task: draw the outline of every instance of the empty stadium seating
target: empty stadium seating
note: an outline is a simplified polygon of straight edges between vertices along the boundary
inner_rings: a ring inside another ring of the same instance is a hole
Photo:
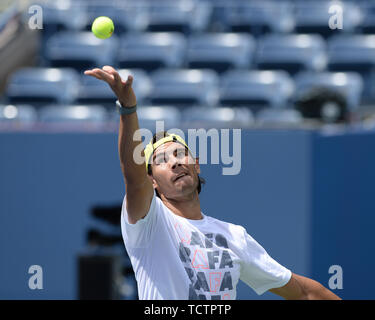
[[[311,70],[318,71],[323,70],[326,66],[326,56],[324,39],[318,35],[295,34],[281,35],[272,34],[261,38],[258,42],[258,49],[256,55],[256,64],[259,69],[282,69],[287,71],[292,74],[305,70]]]
[[[232,70],[225,73],[221,76],[220,89],[220,104],[226,106],[247,106],[255,112],[265,107],[284,108],[288,103],[294,92],[294,84],[292,78],[284,71],[260,71]]]
[[[184,61],[186,45],[185,37],[182,34],[173,32],[161,32],[159,33],[133,33],[127,34],[121,38],[118,56],[118,64],[120,68],[139,68],[150,71],[160,68],[175,68],[182,67]]]
[[[290,2],[259,0],[257,1],[234,1],[222,3],[221,10],[221,17],[225,29],[234,32],[247,32],[257,36],[267,33],[277,33],[292,32],[294,29],[294,24],[293,7]]]
[[[255,42],[252,36],[243,34],[229,33],[217,33],[213,34],[202,34],[189,37],[186,61],[189,68],[208,68],[220,72],[226,71],[229,69],[248,69],[252,64],[253,56],[255,49]]]
[[[108,16],[113,20],[115,27],[115,33],[119,35],[129,32],[141,32],[146,30],[148,21],[147,16],[146,3],[139,1],[107,1],[103,2],[97,1],[87,1],[87,18],[85,26],[86,30],[90,31],[92,23],[98,16]]]
[[[101,104],[107,107],[112,108],[114,107],[114,102],[117,98],[111,89],[108,84],[93,77],[85,75],[82,75],[81,81],[77,97],[75,102],[81,104]],[[133,88],[137,96],[137,103],[142,105],[145,101],[150,92],[151,88],[151,82],[147,74],[143,70],[137,69],[119,69],[118,71],[123,80],[127,79],[128,75],[132,75],[134,79]]]
[[[99,105],[89,105],[91,106],[83,105],[48,105],[39,110],[39,117],[41,122],[50,123],[72,122],[79,123],[89,122],[92,123],[102,123],[107,120],[108,115],[106,109]]]
[[[352,72],[322,72],[318,73],[312,72],[302,72],[295,77],[296,94],[301,95],[315,88],[327,88],[335,90],[343,94],[346,99],[349,110],[355,110],[360,104],[363,87],[363,79],[358,73]]]
[[[366,72],[372,69],[375,65],[375,35],[348,35],[344,36],[339,36],[331,38],[328,44],[329,65],[329,69],[337,71],[351,71]]]
[[[37,107],[50,103],[58,103],[62,104],[66,103],[70,103],[74,100],[78,93],[79,79],[78,73],[74,69],[64,68],[23,68],[13,74],[9,81],[5,95],[8,103],[17,104],[31,104]]]
[[[181,114],[180,110],[176,107],[164,105],[156,106],[155,104],[154,106],[146,105],[138,108],[137,112],[140,128],[145,128],[151,130],[151,132],[155,132],[156,128],[156,121],[163,121],[163,126],[164,130],[168,130],[174,128],[179,128],[181,120]],[[116,113],[115,117],[118,119],[118,115]]]
[[[74,68],[80,71],[99,66],[108,65],[114,65],[116,56],[118,49],[118,38],[114,35],[105,41],[103,41],[97,38],[90,32],[71,32],[67,31],[58,33],[50,37],[46,44],[45,54],[45,58],[48,64],[52,67],[69,67]]]
[[[146,8],[145,12],[147,13],[147,30],[153,32],[167,31],[168,32],[181,32],[185,34],[189,34],[195,32],[200,32],[206,30],[209,24],[212,11],[212,6],[207,2],[202,1],[182,0],[178,1],[170,0],[163,0],[159,1],[148,1],[144,3]]]
[[[360,6],[362,14],[362,21],[359,27],[361,32],[361,33],[370,34],[374,34],[375,32],[375,3],[374,1],[370,2],[371,1],[365,1],[360,3]]]
[[[62,3],[57,1],[55,2],[41,2],[40,4],[43,11],[43,34],[48,36],[60,31],[77,30],[75,31],[83,30],[88,19],[87,5],[82,2],[68,2]]]
[[[352,71],[360,73],[364,78],[365,81],[364,86],[364,100],[368,101],[375,98],[375,89],[374,91],[375,81],[374,79],[375,75],[375,35],[344,35],[331,38],[328,44],[328,68],[332,71]]]
[[[173,70],[158,70],[151,74],[152,88],[149,99],[152,104],[160,104],[177,105],[181,107],[185,107],[193,105],[200,105],[213,106],[217,104],[218,100],[218,89],[219,77],[213,70],[183,69],[177,69]]]
[[[337,2],[318,0],[260,0],[238,1],[212,0],[163,0],[93,1],[87,0],[71,1],[42,1],[43,21],[41,58],[36,67],[19,70],[9,80],[1,103],[34,105],[38,109],[47,104],[73,105],[99,105],[112,109],[116,98],[107,84],[83,74],[86,69],[111,65],[122,72],[123,79],[130,73],[135,77],[133,87],[137,97],[138,105],[159,107],[164,106],[174,107],[180,110],[194,106],[201,108],[224,107],[246,107],[255,114],[264,108],[291,109],[296,97],[317,86],[333,89],[344,94],[349,110],[358,110],[362,103],[370,104],[375,102],[375,24],[375,2],[362,0]],[[115,22],[115,33],[111,38],[103,40],[97,38],[90,32],[92,21],[99,16],[108,16]],[[344,29],[333,29],[330,25],[334,11],[331,5],[338,5],[343,9]],[[288,112],[267,110],[264,114],[264,122],[268,117],[280,115],[282,122]]]
[[[350,2],[349,1],[343,2],[344,1],[339,2],[316,0],[308,0],[304,1],[295,1],[295,18],[296,22],[295,31],[299,33],[308,33],[319,34],[326,38],[339,33],[350,33],[355,32],[362,22],[362,12],[356,1]],[[343,21],[342,28],[333,28],[339,21],[333,16],[336,13],[343,17]],[[329,24],[329,23],[331,23],[331,28]]]
[[[254,122],[254,117],[252,112],[248,108],[242,107],[232,107],[234,108],[224,107],[205,108],[200,106],[194,106],[186,109],[182,111],[182,118],[184,122],[184,126],[190,128],[194,129],[205,128],[243,128],[250,127]],[[204,112],[202,109],[204,108]]]
[[[29,105],[0,105],[0,126],[6,123],[34,123],[37,119],[38,116],[37,111],[33,106]]]
[[[259,111],[256,117],[256,123],[261,126],[276,127],[288,126],[289,127],[294,125],[297,126],[303,124],[303,116],[298,110],[292,109],[280,109],[266,108]]]

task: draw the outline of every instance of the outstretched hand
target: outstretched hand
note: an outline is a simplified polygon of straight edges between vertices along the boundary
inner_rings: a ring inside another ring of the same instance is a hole
[[[87,70],[83,73],[86,75],[92,76],[98,79],[106,82],[111,88],[116,95],[121,104],[125,107],[132,107],[137,104],[136,97],[132,88],[133,78],[130,74],[125,82],[119,74],[113,67],[109,66],[105,66],[101,69],[99,68],[95,68],[91,70]]]

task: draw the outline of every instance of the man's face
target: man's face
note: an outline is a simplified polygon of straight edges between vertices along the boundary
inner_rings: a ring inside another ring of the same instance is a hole
[[[199,184],[198,176],[200,169],[198,159],[194,160],[187,149],[182,144],[174,142],[167,142],[157,148],[154,152],[152,160],[152,180],[154,188],[157,188],[159,194],[171,199],[181,199],[194,193],[197,192],[198,182]]]

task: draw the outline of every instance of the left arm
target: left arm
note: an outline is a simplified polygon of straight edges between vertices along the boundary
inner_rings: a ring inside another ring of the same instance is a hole
[[[342,300],[332,292],[316,281],[296,274],[292,273],[292,276],[288,283],[282,287],[278,288],[270,289],[269,291],[282,297],[287,300]]]

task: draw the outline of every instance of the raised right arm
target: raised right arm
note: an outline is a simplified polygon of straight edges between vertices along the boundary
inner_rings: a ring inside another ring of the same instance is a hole
[[[139,128],[137,113],[135,112],[128,115],[120,115],[118,143],[118,147],[120,163],[124,178],[126,190],[126,201],[129,223],[135,224],[139,219],[144,218],[149,210],[154,191],[152,184],[146,173],[145,164],[137,164],[133,157],[135,148],[143,141],[133,141],[134,134]],[[116,70],[110,66],[106,66],[101,69],[97,68],[85,71],[86,74],[107,82],[116,95],[123,107],[131,107],[136,105],[136,98],[132,87],[133,77],[130,75],[126,81],[122,80],[120,76]],[[142,150],[142,157],[144,155]]]

